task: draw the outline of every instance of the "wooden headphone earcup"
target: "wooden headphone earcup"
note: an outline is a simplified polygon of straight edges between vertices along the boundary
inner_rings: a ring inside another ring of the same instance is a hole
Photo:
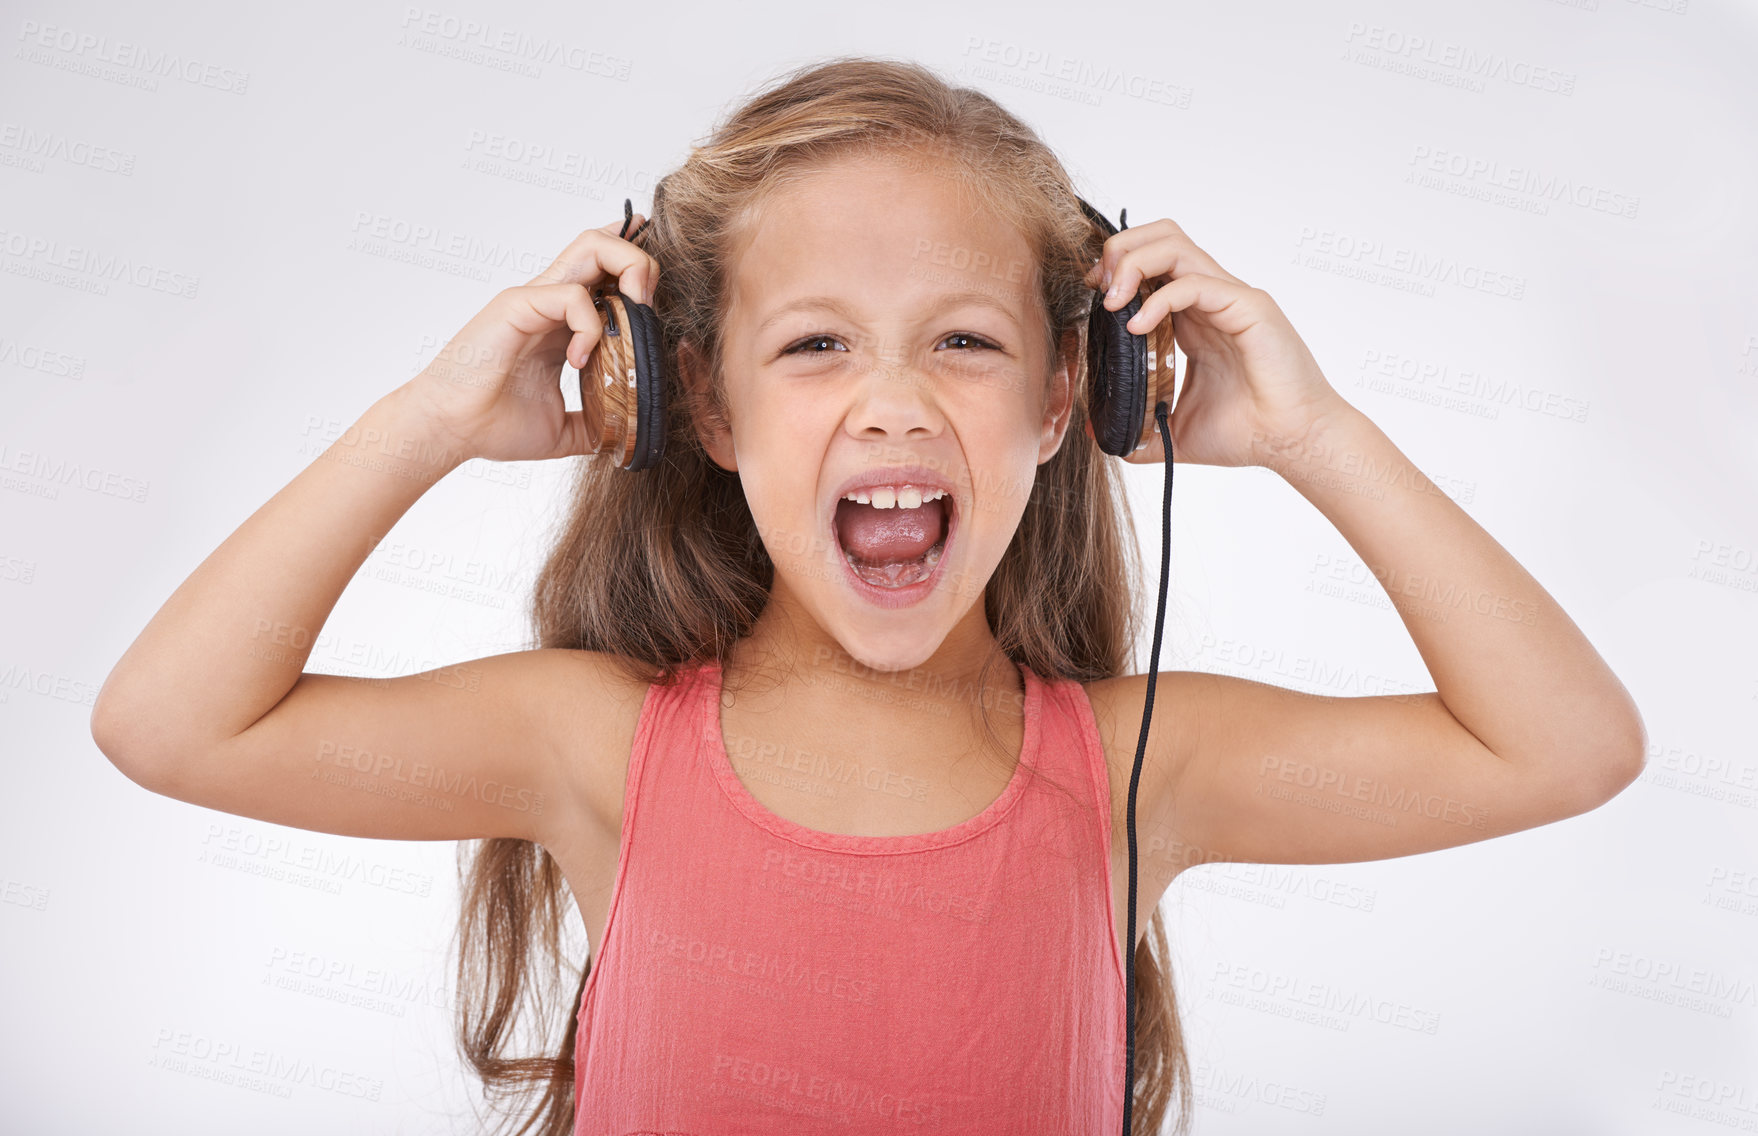
[[[610,289],[594,297],[605,326],[603,334],[580,372],[582,407],[596,420],[597,443],[594,453],[609,454],[621,468],[635,472],[655,465],[663,453],[665,434],[665,410],[662,341],[658,320],[651,308]]]
[[[1141,433],[1135,448],[1139,449],[1156,441],[1159,435],[1155,412],[1157,402],[1166,401],[1169,414],[1175,395],[1175,338],[1173,317],[1169,314],[1145,336],[1147,354],[1145,392]]]

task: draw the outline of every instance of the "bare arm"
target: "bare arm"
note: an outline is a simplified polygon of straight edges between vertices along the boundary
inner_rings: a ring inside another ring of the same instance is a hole
[[[578,365],[602,330],[586,288],[602,275],[637,269],[621,286],[635,296],[652,281],[652,258],[603,230],[587,230],[531,285],[505,290],[480,312],[421,375],[376,401],[357,423],[239,527],[175,591],[112,670],[94,705],[90,728],[100,749],[130,778],[152,790],[210,807],[321,831],[390,838],[427,839],[504,835],[538,839],[567,783],[560,759],[607,697],[625,695],[606,661],[587,652],[539,651],[514,653],[378,682],[302,673],[311,648],[345,586],[386,533],[427,488],[466,459],[529,460],[588,453],[588,429],[581,412],[566,412],[557,381],[564,353]]]
[[[1230,676],[1161,671],[1155,706],[1169,711],[1164,731],[1156,714],[1139,796],[1143,832],[1152,832],[1177,869],[1210,860],[1292,863],[1351,862],[1431,851],[1545,824],[1597,807],[1627,786],[1642,770],[1646,746],[1644,723],[1627,690],[1556,601],[1504,548],[1424,476],[1367,417],[1345,405],[1312,434],[1266,461],[1330,519],[1382,583],[1438,687],[1432,694],[1324,698]],[[1097,683],[1104,727],[1132,756],[1146,675]]]
[[[1372,421],[1345,403],[1311,437],[1270,464],[1325,515],[1379,579],[1417,647],[1451,718],[1483,748],[1528,775],[1600,800],[1615,794],[1641,771],[1647,741],[1641,715],[1627,690],[1569,616],[1521,564],[1409,460]]]
[[[122,754],[124,767],[148,773],[241,734],[273,708],[294,686],[319,632],[344,589],[370,553],[414,502],[467,456],[452,450],[411,403],[405,386],[386,394],[313,462],[252,515],[176,589],[112,670],[93,709],[94,734],[106,752]]]
[[[1368,418],[1338,395],[1274,298],[1232,275],[1169,218],[1111,234],[1087,279],[1115,312],[1150,281],[1154,287],[1127,326],[1142,335],[1169,316],[1189,364],[1169,422],[1177,461],[1228,466],[1262,465],[1281,474],[1329,520],[1381,582],[1436,682],[1435,693],[1330,699],[1227,676],[1163,671],[1167,727],[1151,730],[1137,800],[1140,820],[1160,847],[1147,862],[1177,869],[1208,860],[1311,863],[1369,860],[1438,849],[1542,824],[1595,808],[1633,781],[1644,764],[1647,739],[1631,696],[1565,612],[1513,557],[1419,471]],[[1137,744],[1134,729],[1120,748],[1117,736],[1139,722],[1148,675],[1105,680],[1089,689],[1109,753],[1125,753],[1124,782]],[[1164,444],[1150,444],[1128,461],[1169,461]]]
[[[235,814],[319,831],[383,838],[428,839],[505,835],[539,839],[545,820],[564,808],[553,731],[543,728],[543,707],[565,705],[554,692],[562,679],[543,652],[515,653],[382,681],[302,673],[310,651],[342,591],[370,552],[413,502],[458,462],[399,388],[373,405],[348,432],[241,525],[175,591],[112,670],[94,706],[91,731],[99,746],[127,776],[155,792]],[[591,688],[582,682],[574,698],[585,701]]]

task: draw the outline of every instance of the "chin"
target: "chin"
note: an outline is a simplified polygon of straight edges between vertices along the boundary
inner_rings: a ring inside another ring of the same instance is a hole
[[[909,671],[924,666],[939,648],[944,638],[944,634],[933,635],[931,639],[924,634],[925,629],[918,625],[897,628],[892,632],[869,635],[843,633],[836,636],[839,645],[863,668],[876,672],[892,673]]]

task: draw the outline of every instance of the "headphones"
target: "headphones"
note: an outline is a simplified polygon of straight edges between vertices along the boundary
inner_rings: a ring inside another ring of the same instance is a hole
[[[603,319],[603,334],[579,373],[582,407],[589,410],[588,385],[597,387],[604,421],[596,437],[588,437],[596,454],[609,454],[623,470],[640,471],[654,467],[663,455],[667,423],[660,322],[650,306],[628,298],[617,290],[614,281],[592,292],[593,303]],[[636,243],[649,227],[649,217],[631,235],[632,201],[625,198],[625,218],[618,237]]]
[[[579,375],[583,405],[588,383],[598,388],[605,421],[595,452],[608,455],[624,470],[637,471],[654,467],[663,455],[666,435],[666,413],[660,323],[652,307],[624,296],[612,283],[595,291],[593,301],[603,320],[605,331]],[[1104,453],[1122,457],[1149,444],[1156,427],[1151,407],[1162,397],[1169,398],[1173,387],[1173,340],[1171,320],[1164,320],[1146,336],[1131,333],[1124,324],[1138,312],[1149,291],[1144,287],[1128,304],[1115,312],[1107,311],[1096,293],[1087,327],[1087,406],[1095,439]],[[651,222],[647,218],[631,235],[632,201],[625,198],[625,219],[619,237],[637,244]],[[1121,231],[1083,199],[1076,198],[1088,218],[1109,237]],[[1126,229],[1126,209],[1119,216]]]
[[[1172,319],[1166,318],[1145,336],[1134,334],[1125,325],[1140,309],[1150,290],[1145,279],[1136,296],[1114,313],[1103,308],[1103,293],[1096,293],[1088,324],[1088,406],[1095,438],[1104,452],[1121,457],[1148,444],[1157,425],[1165,451],[1162,514],[1161,570],[1142,721],[1128,789],[1126,822],[1128,849],[1127,930],[1123,949],[1126,984],[1126,1069],[1123,1090],[1122,1134],[1130,1136],[1133,1101],[1136,1007],[1133,958],[1136,934],[1137,842],[1135,820],[1137,791],[1147,742],[1163,632],[1170,554],[1170,510],[1174,466],[1169,411],[1176,383]],[[1109,237],[1127,226],[1127,209],[1121,210],[1118,228],[1083,199],[1076,198],[1087,217]]]
[[[1087,328],[1087,407],[1095,441],[1103,452],[1121,458],[1149,444],[1157,426],[1165,449],[1161,575],[1141,729],[1128,789],[1128,909],[1124,964],[1126,979],[1126,1070],[1124,1087],[1123,1134],[1129,1136],[1132,1111],[1135,1036],[1134,955],[1137,866],[1135,803],[1149,726],[1162,639],[1170,553],[1170,507],[1173,478],[1172,443],[1168,415],[1175,385],[1173,321],[1168,317],[1144,336],[1133,333],[1126,326],[1151,291],[1145,279],[1136,296],[1115,312],[1103,307],[1103,293],[1095,293]],[[604,332],[579,374],[583,408],[589,384],[600,391],[604,426],[592,440],[597,454],[609,454],[623,470],[640,471],[654,467],[664,454],[666,411],[660,322],[651,307],[622,295],[613,282],[593,293],[593,301],[604,321]],[[1121,210],[1118,227],[1077,195],[1081,210],[1107,238],[1127,227],[1127,210]],[[650,217],[631,233],[632,201],[625,198],[625,219],[618,237],[635,243],[646,232]]]

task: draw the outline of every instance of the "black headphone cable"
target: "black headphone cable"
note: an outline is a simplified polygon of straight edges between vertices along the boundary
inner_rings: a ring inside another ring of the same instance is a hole
[[[1123,960],[1126,979],[1126,1073],[1123,1109],[1123,1136],[1129,1136],[1133,1106],[1136,1007],[1134,992],[1135,899],[1137,880],[1137,853],[1135,815],[1136,796],[1149,729],[1162,639],[1169,574],[1170,544],[1170,510],[1173,482],[1173,456],[1167,401],[1161,400],[1155,406],[1155,418],[1164,444],[1165,466],[1162,517],[1162,556],[1155,625],[1149,662],[1143,719],[1128,791],[1127,822],[1128,852],[1128,907],[1126,940]]]

